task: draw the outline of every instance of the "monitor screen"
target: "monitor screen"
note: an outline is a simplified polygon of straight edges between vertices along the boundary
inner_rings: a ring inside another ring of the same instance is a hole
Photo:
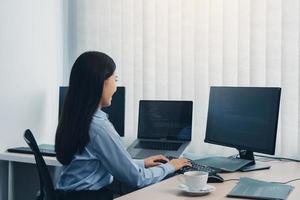
[[[114,127],[120,136],[124,136],[125,118],[125,87],[117,87],[117,90],[112,99],[111,106],[102,109],[104,112],[108,114],[110,122],[114,125]],[[62,111],[64,100],[66,96],[68,88],[69,87],[60,87],[59,96],[59,118]]]
[[[257,152],[269,154],[275,154],[275,149],[277,128],[281,88],[275,88],[243,87],[211,87],[210,92],[208,114],[206,132],[205,142],[236,148],[240,150],[248,150],[253,152]]]
[[[191,141],[192,121],[193,101],[159,101],[145,100],[141,100],[139,104],[138,134],[138,138],[147,139],[159,139],[180,140],[184,140]]]

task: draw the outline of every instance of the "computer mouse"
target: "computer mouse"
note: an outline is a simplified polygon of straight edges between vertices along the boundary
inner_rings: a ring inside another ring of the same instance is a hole
[[[210,174],[208,177],[208,183],[220,183],[224,182],[224,180],[220,175],[216,174]]]

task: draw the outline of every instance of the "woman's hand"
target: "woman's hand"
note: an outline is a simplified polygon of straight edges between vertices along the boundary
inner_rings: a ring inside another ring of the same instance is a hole
[[[191,163],[186,159],[172,159],[169,163],[175,167],[176,171],[186,166],[188,166],[192,167]]]
[[[169,161],[165,156],[161,155],[154,155],[156,156],[151,156],[145,159],[144,158],[144,162],[145,168],[153,167],[163,163],[169,162]]]

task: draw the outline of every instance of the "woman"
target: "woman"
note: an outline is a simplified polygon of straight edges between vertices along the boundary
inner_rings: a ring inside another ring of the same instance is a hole
[[[63,165],[62,173],[60,174],[57,186],[61,199],[81,199],[92,199],[100,196],[104,199],[111,199],[112,195],[107,186],[112,183],[113,177],[126,184],[133,187],[142,187],[160,181],[167,175],[181,168],[191,164],[185,159],[174,159],[170,161],[163,156],[154,156],[141,160],[133,160],[126,150],[113,126],[109,121],[106,114],[100,109],[104,107],[110,106],[112,97],[116,89],[116,84],[115,63],[110,57],[103,53],[97,52],[85,52],[76,59],[71,72],[68,93],[66,97],[62,114],[56,132],[55,147],[57,158]],[[165,160],[168,163],[164,164],[155,161]]]

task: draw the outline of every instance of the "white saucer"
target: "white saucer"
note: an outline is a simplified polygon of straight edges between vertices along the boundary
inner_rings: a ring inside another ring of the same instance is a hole
[[[200,190],[192,190],[185,185],[184,184],[180,184],[179,186],[178,184],[178,189],[187,193],[194,195],[204,195],[209,193],[215,190],[215,187],[211,185],[206,184],[208,185],[204,186],[206,187]]]

